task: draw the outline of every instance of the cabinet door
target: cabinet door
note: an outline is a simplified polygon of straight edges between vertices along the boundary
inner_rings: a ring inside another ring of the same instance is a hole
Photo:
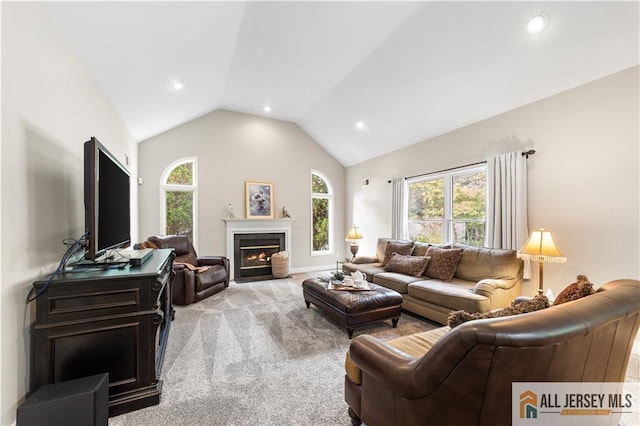
[[[155,338],[158,327],[162,320],[162,311],[151,314],[124,316],[118,318],[34,329],[34,358],[38,361],[34,364],[32,389],[36,389],[41,385],[74,379],[100,373],[109,373],[109,388],[110,400],[122,394],[157,384],[155,357]]]

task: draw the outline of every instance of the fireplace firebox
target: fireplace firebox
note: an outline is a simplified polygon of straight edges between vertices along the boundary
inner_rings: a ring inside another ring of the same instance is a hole
[[[271,266],[271,256],[275,253],[285,250],[285,233],[238,233],[234,235],[234,278],[236,282],[271,279],[273,278]]]

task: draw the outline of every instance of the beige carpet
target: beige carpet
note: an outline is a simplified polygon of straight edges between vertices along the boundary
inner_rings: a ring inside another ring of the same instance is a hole
[[[308,277],[322,274],[298,274],[292,278],[239,284],[234,283],[227,289],[201,302],[185,307],[176,307],[176,318],[172,325],[162,375],[164,381],[161,401],[159,405],[113,417],[109,422],[110,426],[215,425],[350,425],[344,394],[344,357],[350,341],[345,330],[314,307],[307,309],[302,294],[301,282]],[[386,339],[431,329],[439,325],[409,314],[403,314],[396,329],[387,321],[355,329],[354,337],[365,332]]]
[[[296,274],[293,278],[238,284],[234,283],[227,289],[203,301],[187,307],[176,307],[176,318],[172,325],[162,376],[164,382],[161,404],[111,418],[109,426],[219,425],[350,425],[344,394],[344,356],[350,342],[344,329],[323,314],[316,307],[306,308],[302,295],[301,283],[305,278],[324,274]],[[386,339],[431,329],[440,325],[403,312],[397,329],[393,329],[388,321],[356,329],[354,337],[365,332]],[[626,381],[640,381],[640,354],[633,352]]]

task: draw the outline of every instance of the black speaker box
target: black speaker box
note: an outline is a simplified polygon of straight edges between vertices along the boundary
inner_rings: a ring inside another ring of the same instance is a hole
[[[108,373],[91,376],[42,386],[27,399],[17,410],[17,426],[45,426],[49,425],[84,426],[90,425],[97,426],[108,426],[108,391],[109,377]]]

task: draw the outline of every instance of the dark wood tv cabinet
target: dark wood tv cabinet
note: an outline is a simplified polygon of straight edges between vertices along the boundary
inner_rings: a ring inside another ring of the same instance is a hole
[[[92,269],[73,271],[60,274],[36,301],[36,316],[32,329],[30,393],[35,392],[40,386],[101,373],[109,373],[109,417],[160,403],[162,383],[159,379],[171,325],[174,315],[171,293],[172,266],[174,255],[171,249],[157,249],[146,262],[139,266],[128,265],[121,269]],[[35,292],[43,288],[47,279],[34,282]]]

